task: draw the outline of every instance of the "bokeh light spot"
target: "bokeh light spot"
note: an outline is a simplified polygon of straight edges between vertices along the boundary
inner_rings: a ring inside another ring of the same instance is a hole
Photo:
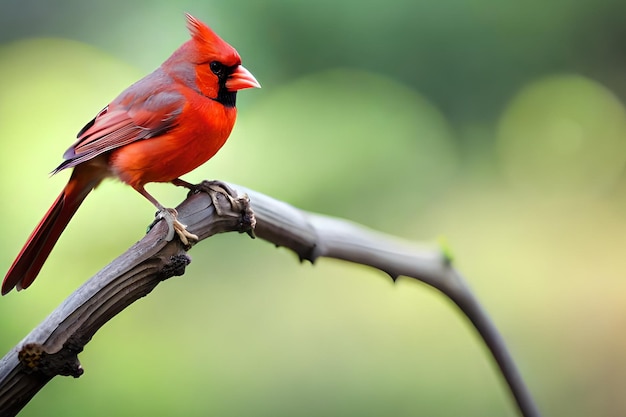
[[[559,75],[538,80],[523,88],[519,94],[511,100],[500,121],[498,131],[498,153],[502,167],[509,180],[516,185],[546,192],[595,193],[604,191],[618,179],[626,160],[626,112],[622,103],[606,88],[593,80],[578,75]]]

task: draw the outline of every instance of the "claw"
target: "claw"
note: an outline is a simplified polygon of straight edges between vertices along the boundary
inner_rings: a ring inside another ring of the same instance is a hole
[[[218,216],[233,216],[233,214],[225,212],[223,202],[219,200],[225,197],[234,212],[240,213],[240,223],[239,231],[247,233],[251,238],[255,238],[254,231],[256,220],[250,204],[249,198],[246,194],[240,195],[228,185],[220,181],[205,181],[196,185],[192,184],[178,178],[171,181],[173,185],[184,187],[190,190],[188,195],[192,195],[201,192],[207,193],[212,200],[215,211]],[[182,231],[188,239],[188,233],[182,225]],[[176,225],[172,223],[170,230],[174,229],[178,230]],[[185,241],[178,231],[181,241]]]
[[[169,241],[173,240],[175,232],[179,237],[179,238],[185,247],[190,247],[199,240],[198,236],[188,231],[185,225],[178,221],[177,217],[178,213],[175,209],[167,209],[167,208],[158,212],[157,216],[153,224],[162,219],[168,224],[168,232],[166,236],[166,240]]]
[[[254,230],[256,225],[256,219],[250,205],[250,200],[247,194],[240,195],[233,189],[225,183],[218,181],[205,181],[193,187],[195,192],[201,191],[209,194],[216,212],[217,216],[223,216],[224,212],[218,198],[223,197],[227,199],[233,210],[241,213],[240,232],[246,232],[251,238],[255,238]]]
[[[184,186],[190,189],[190,194],[193,193],[203,192],[208,194],[212,200],[214,206],[217,214],[220,216],[224,214],[218,201],[218,194],[228,199],[231,207],[235,208],[240,206],[238,199],[240,198],[235,190],[234,190],[226,184],[220,181],[204,181],[199,184],[188,186],[181,181],[176,185]]]

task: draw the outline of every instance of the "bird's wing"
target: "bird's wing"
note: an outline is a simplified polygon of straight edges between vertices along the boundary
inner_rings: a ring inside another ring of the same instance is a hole
[[[54,170],[53,174],[63,169],[76,166],[101,154],[129,144],[138,140],[148,139],[164,133],[176,125],[176,120],[182,111],[184,104],[184,95],[174,90],[163,90],[159,92],[148,91],[138,83],[123,93],[115,100],[96,115],[77,135],[77,140],[64,154],[65,161]]]

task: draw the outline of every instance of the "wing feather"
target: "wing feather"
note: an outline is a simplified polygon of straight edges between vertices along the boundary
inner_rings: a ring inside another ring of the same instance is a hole
[[[76,141],[63,155],[65,161],[54,170],[53,174],[63,169],[72,167],[107,152],[139,140],[143,140],[163,134],[175,126],[178,117],[182,111],[184,103],[184,95],[172,89],[163,89],[163,74],[153,73],[125,91],[108,106],[98,113],[79,133]],[[156,82],[162,91],[153,91]]]

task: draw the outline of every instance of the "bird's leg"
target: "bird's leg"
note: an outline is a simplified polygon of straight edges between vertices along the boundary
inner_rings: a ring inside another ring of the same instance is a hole
[[[250,206],[249,197],[245,194],[241,196],[227,184],[223,182],[215,180],[211,181],[203,181],[199,184],[192,184],[178,178],[171,181],[173,185],[185,187],[190,190],[189,195],[201,192],[207,193],[211,199],[217,215],[222,216],[225,214],[219,201],[220,196],[226,198],[233,209],[241,214],[241,231],[247,233],[250,237],[254,238],[254,228],[256,224],[256,220],[253,212]]]
[[[196,192],[196,190],[197,186],[193,184],[183,180],[179,178],[177,178],[173,180],[172,179],[171,183],[177,186],[185,187],[185,188],[189,189],[191,193]]]
[[[174,234],[176,233],[185,247],[190,247],[199,240],[198,236],[189,232],[184,224],[180,223],[177,218],[178,214],[176,210],[172,208],[166,208],[160,204],[157,200],[148,193],[143,186],[135,188],[138,192],[151,202],[159,211],[155,219],[149,228],[153,227],[156,223],[162,219],[165,220],[168,226],[168,233],[165,240],[170,241],[174,238]]]

